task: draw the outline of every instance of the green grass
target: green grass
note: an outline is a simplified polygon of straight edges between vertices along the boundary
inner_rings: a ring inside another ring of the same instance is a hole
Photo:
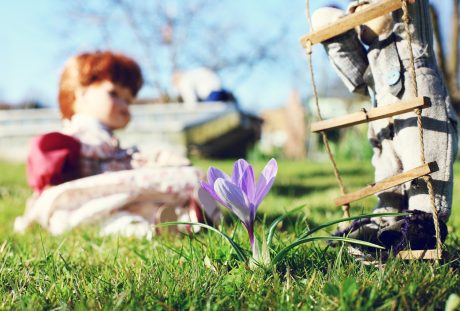
[[[95,228],[82,228],[60,236],[51,236],[36,225],[21,236],[12,232],[13,219],[23,212],[25,202],[30,193],[25,181],[23,165],[0,163],[0,309],[76,309],[80,310],[93,309],[149,309],[238,310],[242,309],[269,310],[305,309],[346,310],[443,309],[448,296],[453,293],[460,294],[459,252],[460,208],[460,197],[455,196],[453,214],[449,222],[450,234],[446,244],[449,255],[440,265],[428,262],[405,262],[391,259],[383,269],[365,266],[356,262],[339,248],[329,248],[322,242],[300,246],[275,268],[250,270],[238,262],[235,254],[227,243],[211,232],[202,232],[194,236],[160,236],[151,241],[112,237],[99,237]],[[291,241],[306,227],[341,217],[341,211],[333,206],[332,200],[339,192],[329,164],[302,162],[279,162],[279,173],[274,187],[260,208],[258,233],[263,234],[263,222],[268,223],[280,214],[301,204],[306,204],[303,214],[284,220],[273,242],[278,249]],[[372,169],[368,163],[339,163],[350,190],[372,181]],[[248,250],[246,232],[226,215],[228,219],[224,229]],[[370,198],[353,205],[354,214],[370,210],[376,199]],[[213,162],[213,165],[230,172],[232,162]],[[212,163],[201,159],[195,163],[205,169]],[[260,171],[264,163],[255,163],[256,171]],[[457,180],[454,193],[459,193],[460,184]],[[460,168],[456,165],[457,177]]]

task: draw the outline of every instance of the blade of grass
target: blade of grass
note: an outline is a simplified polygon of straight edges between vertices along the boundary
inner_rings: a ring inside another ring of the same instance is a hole
[[[304,208],[306,204],[303,204],[301,205],[282,215],[281,215],[274,220],[269,227],[268,231],[267,240],[267,244],[268,248],[271,248],[271,246],[275,231],[278,224],[279,223],[287,217],[295,213]]]
[[[247,261],[247,258],[240,246],[234,242],[234,240],[224,233],[211,226],[205,224],[192,222],[163,222],[165,223],[161,223],[154,225],[160,227],[164,226],[179,225],[190,225],[202,227],[214,232],[218,234],[229,242],[234,249],[237,254],[238,258],[243,261]]]
[[[359,240],[355,239],[342,237],[324,236],[317,237],[309,237],[301,239],[295,241],[291,244],[284,248],[279,252],[277,254],[272,260],[272,264],[275,264],[285,257],[289,251],[298,246],[306,243],[320,240],[325,241],[341,241],[350,243],[364,246],[377,248],[384,249],[384,247],[372,243]]]
[[[379,213],[377,214],[368,214],[339,219],[338,220],[334,220],[318,226],[300,235],[297,239],[298,240],[302,239],[320,230],[332,225],[347,221],[359,219],[370,218],[389,216],[406,216],[410,214],[411,213]]]

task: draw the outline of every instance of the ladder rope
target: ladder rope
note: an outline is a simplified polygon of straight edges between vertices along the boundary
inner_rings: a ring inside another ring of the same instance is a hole
[[[310,5],[309,0],[306,0],[306,15],[310,30],[310,32],[313,32],[314,31],[311,17],[310,9]]]
[[[307,41],[306,52],[307,52],[309,68],[311,84],[315,101],[317,115],[320,120],[323,120],[319,104],[319,99],[314,71],[313,67],[312,56],[312,46],[311,41]],[[334,174],[337,182],[339,185],[342,195],[346,195],[346,189],[332,152],[330,146],[329,141],[327,135],[325,131],[321,131],[321,136],[327,152],[328,156],[333,167]],[[311,19],[309,0],[306,0],[306,14],[310,29],[310,31],[313,31],[313,27]],[[347,204],[342,206],[343,213],[345,218],[351,217],[350,216],[349,210],[351,205]]]
[[[418,86],[416,78],[415,65],[414,55],[412,47],[412,36],[409,28],[410,20],[407,0],[401,0],[403,13],[402,20],[404,24],[408,44],[410,68],[409,69],[414,90],[414,96],[417,97],[418,95]],[[433,216],[433,220],[435,229],[436,241],[436,249],[439,257],[441,254],[442,248],[442,244],[439,225],[439,221],[438,212],[436,206],[435,197],[432,180],[431,176],[427,175],[423,177],[423,178],[427,185],[431,203],[431,208]],[[420,157],[422,164],[426,163],[425,155],[425,151],[421,109],[417,108],[415,112],[417,116],[417,124],[419,132],[420,144]]]

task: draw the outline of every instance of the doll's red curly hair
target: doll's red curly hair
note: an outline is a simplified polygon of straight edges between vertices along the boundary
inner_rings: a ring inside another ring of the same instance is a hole
[[[110,81],[119,85],[129,88],[135,98],[143,83],[142,73],[140,68],[136,61],[125,55],[108,51],[98,51],[80,54],[70,59],[66,64],[60,78],[58,99],[61,113],[63,119],[70,119],[74,113],[75,92],[78,88],[87,86],[104,81]]]

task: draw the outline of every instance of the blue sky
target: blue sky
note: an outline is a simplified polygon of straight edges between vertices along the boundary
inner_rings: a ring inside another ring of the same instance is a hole
[[[0,73],[0,100],[13,103],[31,99],[38,99],[51,106],[56,106],[57,82],[61,68],[66,59],[78,52],[95,48],[91,27],[81,28],[80,32],[74,34],[77,50],[71,49],[68,39],[63,39],[61,29],[66,22],[59,0],[17,0],[13,1],[2,1],[0,5]],[[288,72],[277,66],[265,65],[256,70],[251,78],[234,90],[244,108],[251,110],[261,110],[282,105],[293,87],[297,88],[303,94],[310,94],[310,87],[307,78],[307,63],[303,52],[298,43],[298,38],[308,31],[305,16],[305,0],[234,0],[232,4],[240,13],[237,17],[244,19],[262,32],[276,31],[282,21],[288,21],[291,27],[282,48],[286,51],[286,57],[292,60],[294,64],[298,64],[298,71],[293,75],[292,70]],[[321,66],[324,56],[322,49],[317,49],[315,61],[319,79],[325,89],[333,74],[328,66]],[[321,0],[311,0],[312,10],[331,1]],[[222,79],[230,88],[235,83],[230,75]],[[442,12],[448,12],[451,1],[441,0],[443,4]],[[149,97],[151,91],[145,87],[140,93],[140,97]],[[448,18],[443,18],[445,25],[449,22]],[[344,0],[337,0],[342,4],[348,2]]]

